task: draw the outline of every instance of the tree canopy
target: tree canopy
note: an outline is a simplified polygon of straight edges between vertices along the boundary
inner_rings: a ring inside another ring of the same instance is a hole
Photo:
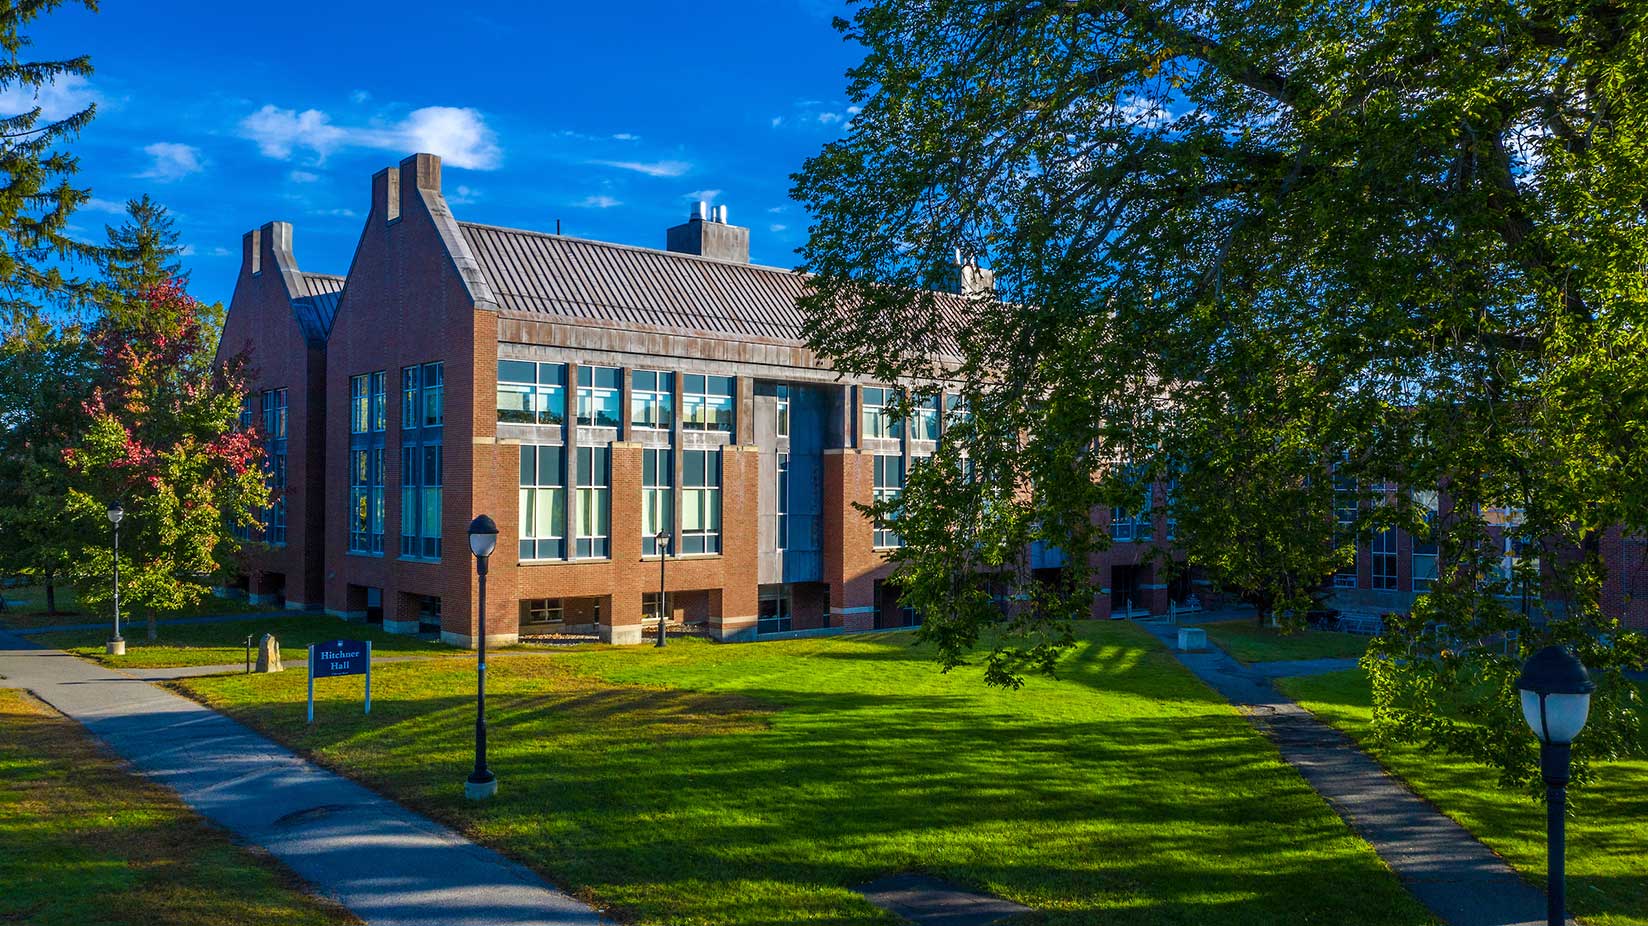
[[[1392,732],[1493,760],[1513,779],[1533,778],[1531,748],[1495,748],[1486,740],[1511,722],[1517,649],[1487,645],[1517,630],[1523,651],[1551,639],[1571,644],[1606,681],[1578,760],[1643,751],[1635,692],[1616,670],[1645,659],[1641,635],[1622,633],[1601,610],[1600,532],[1648,528],[1648,17],[1641,3],[1465,0],[1436,4],[1286,0],[868,1],[838,26],[866,55],[849,74],[853,124],[797,174],[795,194],[815,218],[802,258],[816,277],[806,307],[812,344],[849,372],[914,382],[932,374],[932,353],[948,353],[974,413],[900,502],[907,547],[898,555],[945,659],[956,663],[991,619],[965,569],[1012,570],[1010,537],[1064,546],[1070,586],[1050,617],[1070,616],[1091,588],[1086,555],[1101,545],[1090,512],[1140,495],[1138,471],[1175,481],[1181,545],[1217,578],[1298,608],[1334,563],[1315,527],[1333,520],[1332,478],[1356,489],[1358,533],[1402,524],[1439,543],[1439,577],[1409,626],[1393,627],[1373,662],[1380,717]],[[960,256],[993,270],[995,290],[969,296],[960,318],[928,290]],[[1045,666],[1044,635],[1028,648],[998,643],[989,666],[1007,680],[1025,657]],[[1509,605],[1515,583],[1534,584],[1532,614]],[[1442,486],[1447,500],[1433,516],[1413,496]],[[1496,512],[1517,557],[1486,530]],[[1243,562],[1216,553],[1245,543]]]

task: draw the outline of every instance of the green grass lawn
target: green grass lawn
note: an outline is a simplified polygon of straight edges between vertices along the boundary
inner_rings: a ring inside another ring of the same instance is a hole
[[[1459,822],[1520,871],[1542,884],[1546,874],[1544,805],[1531,800],[1525,792],[1499,788],[1496,773],[1474,763],[1405,746],[1377,744],[1370,739],[1371,697],[1366,675],[1360,669],[1333,674],[1282,680],[1277,683],[1287,695],[1357,740],[1386,767],[1404,779],[1417,792]],[[1566,828],[1569,911],[1591,924],[1648,924],[1648,762],[1623,762],[1602,767],[1599,782],[1569,796],[1577,811]]]
[[[474,663],[434,659],[376,669],[373,713],[362,718],[358,678],[322,680],[316,727],[305,727],[303,673],[183,680],[177,687],[292,746],[521,860],[628,921],[671,924],[894,923],[849,888],[892,872],[921,871],[1029,904],[1036,924],[1420,924],[1433,922],[1375,856],[1252,728],[1138,627],[1106,622],[1086,625],[1058,680],[1034,677],[1018,692],[987,689],[976,666],[945,674],[902,633],[736,645],[676,639],[666,649],[601,647],[501,657],[491,663],[488,692],[491,763],[501,782],[497,798],[481,806],[464,801],[461,787],[472,762]]]
[[[149,642],[142,624],[122,628],[128,646],[125,656],[107,656],[104,651],[108,630],[62,632],[30,635],[31,640],[47,647],[62,649],[112,667],[150,668],[245,663],[245,638],[253,635],[253,659],[263,633],[273,633],[281,643],[282,657],[288,668],[302,668],[307,658],[307,644],[342,638],[372,640],[374,656],[453,656],[463,651],[407,635],[389,634],[374,626],[347,622],[333,616],[272,612],[266,615],[235,621],[182,625],[163,625],[157,628],[158,640]]]
[[[7,601],[7,610],[0,613],[0,628],[25,629],[57,625],[86,623],[104,619],[102,615],[88,613],[81,609],[72,586],[62,584],[56,588],[56,604],[59,614],[47,614],[44,586],[32,586],[0,589],[0,596]],[[162,619],[171,618],[277,612],[281,609],[271,605],[252,604],[243,598],[220,598],[208,595],[195,605],[156,615]],[[141,629],[145,620],[145,615],[131,614],[123,612],[123,623],[129,621]]]
[[[1206,629],[1209,639],[1242,663],[1329,658],[1356,658],[1362,655],[1370,638],[1362,635],[1329,631],[1307,630],[1284,633],[1278,629],[1258,626],[1252,618],[1196,625]]]
[[[236,846],[225,832],[206,824],[166,789],[134,775],[73,723],[20,691],[0,688],[0,914],[0,922],[55,926],[103,926],[107,924],[206,926],[237,923],[319,926],[359,922],[345,911],[304,893],[290,873],[269,859]]]

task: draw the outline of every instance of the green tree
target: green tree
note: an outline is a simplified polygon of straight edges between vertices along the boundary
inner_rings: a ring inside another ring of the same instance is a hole
[[[57,614],[57,581],[72,570],[73,555],[83,543],[82,524],[65,514],[64,503],[69,483],[69,473],[62,451],[76,440],[85,420],[85,404],[92,394],[94,365],[90,349],[79,327],[55,328],[37,320],[25,320],[0,343],[0,526],[0,570],[35,574],[45,586],[47,613]]]
[[[91,333],[99,364],[98,386],[88,406],[89,420],[80,442],[65,453],[72,476],[67,511],[90,531],[101,522],[110,501],[121,500],[127,513],[121,525],[122,601],[147,618],[149,639],[155,639],[155,614],[195,604],[210,592],[209,582],[223,571],[239,545],[229,532],[230,525],[251,525],[267,498],[255,431],[236,429],[246,384],[244,355],[213,367],[216,340],[210,322],[213,312],[190,297],[174,280],[147,289],[98,322]],[[81,600],[92,607],[109,611],[113,553],[99,530],[98,539],[82,547],[77,558],[82,578]]]
[[[99,248],[74,239],[67,224],[74,210],[89,199],[91,193],[72,184],[79,160],[63,148],[82,131],[95,115],[95,103],[70,113],[49,113],[37,102],[24,112],[0,113],[0,320],[9,326],[38,312],[41,298],[68,303],[89,295],[88,283],[64,276],[61,263],[66,260],[95,260]],[[64,0],[24,0],[0,6],[0,48],[7,52],[0,64],[0,91],[39,98],[40,91],[59,81],[88,76],[93,70],[88,56],[46,61],[20,60],[32,43],[25,30],[42,16],[62,6]],[[81,5],[95,11],[95,0],[76,0]]]
[[[1083,583],[1093,506],[1127,495],[1130,469],[1180,472],[1180,537],[1217,573],[1275,601],[1292,600],[1334,556],[1313,564],[1332,465],[1367,489],[1361,529],[1413,521],[1407,490],[1444,486],[1453,502],[1435,524],[1442,575],[1410,624],[1394,624],[1374,663],[1378,716],[1388,733],[1484,758],[1522,782],[1537,776],[1509,687],[1518,659],[1550,640],[1573,645],[1602,682],[1590,728],[1574,753],[1581,778],[1596,758],[1646,752],[1635,689],[1620,671],[1645,659],[1642,636],[1622,631],[1600,609],[1599,532],[1608,524],[1648,529],[1648,232],[1648,16],[1638,3],[1396,3],[1085,0],[1046,3],[867,0],[840,27],[866,54],[849,75],[853,124],[797,174],[795,194],[815,218],[803,259],[815,276],[806,304],[809,340],[845,370],[890,380],[931,375],[931,353],[946,350],[988,429],[961,433],[940,456],[987,458],[1004,486],[998,505],[968,507],[984,491],[959,479],[912,485],[902,502],[903,569],[936,577],[953,551],[1007,523],[1026,538],[1065,545]],[[944,597],[966,581],[912,584],[943,658],[954,664],[988,615]],[[923,290],[958,253],[993,270],[995,290],[948,299]],[[1498,513],[1516,508],[1511,542],[1539,549],[1506,579]],[[1251,563],[1221,563],[1213,551],[1240,543]],[[1516,606],[1516,583],[1533,586],[1530,615]],[[1262,466],[1256,500],[1236,496]]]

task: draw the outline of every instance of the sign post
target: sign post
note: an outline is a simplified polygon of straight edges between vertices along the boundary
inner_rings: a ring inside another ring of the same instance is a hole
[[[337,640],[331,642],[309,645],[308,698],[308,723],[314,724],[314,682],[317,677],[321,678],[364,674],[365,692],[364,714],[369,714],[371,706],[371,641]]]

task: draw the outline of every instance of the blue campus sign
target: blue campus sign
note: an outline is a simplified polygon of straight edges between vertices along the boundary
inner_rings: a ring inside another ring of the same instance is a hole
[[[311,676],[318,678],[362,674],[368,670],[368,645],[365,641],[347,640],[337,640],[329,642],[315,644],[312,653]]]
[[[314,723],[314,691],[315,679],[321,678],[365,674],[364,713],[370,714],[371,704],[371,667],[372,649],[370,641],[336,640],[331,642],[310,644],[308,649],[309,657],[307,722]]]

